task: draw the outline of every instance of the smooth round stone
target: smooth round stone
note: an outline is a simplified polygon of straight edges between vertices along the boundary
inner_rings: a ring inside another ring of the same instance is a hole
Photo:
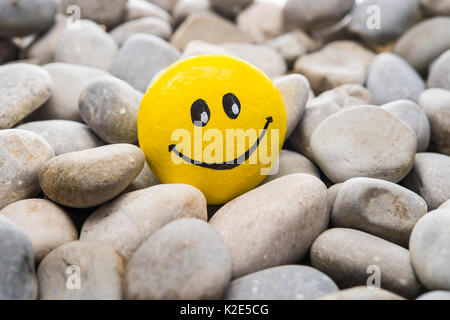
[[[104,141],[110,143],[133,143],[137,142],[137,116],[139,107],[143,94],[132,87],[126,82],[114,77],[102,77],[94,80],[89,83],[80,94],[79,103],[80,114],[84,122]]]
[[[100,242],[82,241],[73,241],[58,247],[47,255],[40,264],[37,273],[39,284],[39,298],[42,300],[119,300],[122,296],[122,279],[125,268],[125,261],[118,252],[106,244]]]
[[[343,110],[329,117],[318,125],[312,134],[310,142],[313,155],[316,162],[329,179],[335,183],[342,182],[354,177],[365,177],[381,179],[397,183],[404,178],[413,166],[417,141],[415,133],[408,125],[389,112],[375,106],[359,106]]]
[[[0,172],[0,209],[13,202],[23,199],[34,197],[38,195],[40,191],[38,180],[38,173],[43,164],[54,156],[54,152],[51,146],[39,135],[29,131],[14,129],[0,130],[0,157],[1,161]]]
[[[79,27],[75,28],[68,28],[60,34],[54,53],[54,61],[74,64],[106,70],[110,68],[118,51],[118,46],[112,37],[93,21],[84,19],[79,21]]]
[[[324,184],[317,178],[308,174],[291,174],[272,181],[248,192],[226,204],[217,211],[209,223],[216,229],[223,238],[232,258],[233,268],[233,279],[253,272],[275,266],[297,262],[304,257],[315,238],[327,228],[329,217],[329,208],[327,204],[327,190]]]
[[[104,145],[104,144],[87,126],[79,122],[67,120],[49,120],[45,121],[36,121],[23,124],[17,127],[17,129],[27,130],[38,134],[44,138],[52,147],[56,155],[98,147]]]
[[[393,183],[382,180],[367,178],[352,178],[340,185],[331,209],[331,222],[333,226],[345,228],[352,228],[367,232],[374,235],[407,248],[410,236],[414,226],[421,217],[427,213],[427,204],[422,198],[413,192],[403,187]]]
[[[252,273],[232,281],[224,297],[227,300],[315,300],[325,295],[330,294],[339,290],[335,283],[325,274],[315,269],[308,266],[298,265],[285,265],[271,268]]]
[[[279,78],[274,81],[274,84],[280,92],[286,109],[287,117],[286,139],[288,138],[300,120],[304,112],[310,89],[308,80],[303,76],[299,74],[290,74]]]
[[[321,298],[320,300],[405,300],[404,298],[386,290],[380,288],[374,287],[361,286],[357,286],[352,288],[341,290],[337,292],[329,294]]]
[[[254,0],[229,0],[225,1],[221,0],[210,0],[211,5],[213,9],[222,15],[226,16],[227,17],[233,17],[237,15],[239,13],[246,7],[253,3]]]
[[[366,285],[369,278],[373,273],[369,267],[374,266],[379,268],[381,288],[391,291],[403,297],[410,298],[416,297],[421,292],[421,286],[417,279],[411,262],[410,253],[407,249],[367,233],[352,229],[338,228],[328,230],[320,235],[314,242],[311,248],[310,255],[312,266],[329,275],[338,285],[342,289],[355,286]]]
[[[130,258],[135,250],[153,233],[171,221],[182,218],[194,218],[207,220],[206,202],[205,198],[199,190],[189,185],[179,184],[162,184],[148,188],[124,194],[97,209],[84,223],[80,236],[80,240],[96,240],[108,243],[117,249],[126,259]]]
[[[160,37],[164,39],[169,39],[172,33],[172,28],[169,22],[158,18],[148,17],[134,20],[122,24],[113,29],[110,33],[119,46],[122,45],[126,38],[133,34],[140,33],[154,35]]]
[[[152,35],[142,34],[136,34],[128,37],[122,46],[114,61],[110,71],[115,76],[125,81],[137,90],[145,92],[152,78],[160,71],[164,69],[179,59],[180,55],[179,51],[169,43],[158,37]]]
[[[434,61],[431,65],[427,83],[429,88],[442,88],[450,91],[450,75],[449,77],[450,69],[450,50],[447,50]]]
[[[423,294],[416,298],[416,300],[450,300],[450,291],[437,290],[435,291],[431,291]]]
[[[223,241],[217,232],[205,222],[197,219],[181,219],[172,222],[158,230],[145,241],[137,250],[127,265],[124,294],[126,299],[153,300],[170,300],[179,299],[183,300],[212,299],[220,299],[231,281],[231,259]]]
[[[124,21],[129,21],[147,17],[151,17],[158,18],[171,22],[172,19],[169,13],[163,9],[146,0],[127,0]]]
[[[183,50],[190,41],[195,40],[200,40],[205,42],[214,44],[244,42],[250,42],[250,38],[239,30],[235,24],[213,13],[207,12],[198,12],[191,15],[180,25],[172,36],[171,43],[180,50]]]
[[[37,264],[51,251],[61,245],[68,242],[73,241],[78,239],[78,233],[72,221],[65,211],[60,207],[48,200],[42,199],[27,199],[12,203],[0,211],[0,215],[4,215],[14,222],[19,229],[23,231],[30,240],[34,254],[34,258]]]
[[[42,167],[39,173],[39,183],[46,196],[55,202],[69,207],[82,208],[87,208],[102,204],[110,200],[122,192],[138,175],[141,171],[143,167],[145,159],[143,152],[136,146],[129,144],[114,144],[91,149],[63,154],[56,157],[45,163]]]
[[[398,118],[406,123],[415,131],[417,139],[417,152],[422,152],[426,151],[429,145],[430,139],[430,125],[426,114],[422,108],[414,102],[409,100],[397,100],[383,105],[382,104],[381,108],[390,112],[394,114]]]
[[[440,1],[432,0],[420,0],[420,3],[423,10],[429,15],[443,16],[444,15],[450,15],[450,1],[448,0],[438,0]]]
[[[292,174],[299,173],[310,174],[320,179],[320,174],[315,166],[309,159],[298,153],[292,151],[286,150],[282,150],[279,156],[278,163],[274,166],[270,175],[268,175],[264,181],[264,183],[274,180],[287,175]]]
[[[415,23],[419,15],[419,5],[418,0],[405,0],[401,1],[381,0],[371,0],[358,3],[353,7],[351,22],[349,26],[349,30],[358,35],[364,40],[370,43],[379,43],[383,44],[396,39],[400,36],[411,26]],[[379,28],[374,27],[375,19],[379,19]],[[374,5],[379,11],[373,10]],[[379,12],[379,17],[375,14]]]
[[[52,80],[49,74],[43,68],[29,64],[21,63],[15,63],[10,65],[0,66],[0,129],[4,129],[11,128],[28,115],[41,106],[44,102],[48,100],[52,93]]]
[[[430,126],[431,131],[430,146],[430,150],[445,154],[450,156],[450,91],[442,89],[435,88],[433,89],[428,89],[422,93],[419,99],[419,104],[426,113]]]
[[[36,280],[32,247],[28,238],[11,220],[0,214],[0,271],[0,299],[3,300],[29,300],[37,298],[38,285]]]
[[[19,37],[41,32],[51,26],[57,9],[57,3],[53,0],[29,0],[25,1],[9,0],[2,0],[0,4],[0,37]]]
[[[267,46],[254,44],[244,43],[227,43],[220,46],[230,52],[236,57],[244,60],[248,62],[263,71],[267,76],[271,77],[275,77],[280,76],[286,73],[287,69],[286,63],[283,58],[278,52],[271,48]]]
[[[403,185],[414,192],[420,195],[427,203],[429,211],[437,208],[447,200],[450,199],[450,157],[442,154],[434,153],[418,153],[415,157],[414,166],[409,174],[403,181]]]
[[[450,209],[438,209],[429,213],[419,220],[413,230],[410,241],[410,249],[412,262],[417,275],[421,282],[430,290],[450,290],[450,252],[448,249],[450,246],[450,235],[448,231],[450,227]]]
[[[189,16],[197,12],[207,12],[211,10],[209,0],[198,0],[194,1],[188,0],[178,0],[175,6],[172,11],[172,15],[176,25],[180,24]]]
[[[147,188],[161,183],[159,181],[157,178],[153,173],[147,163],[146,161],[143,168],[139,174],[135,179],[124,191],[125,192],[130,192],[139,190]]]
[[[78,6],[80,9],[82,18],[85,19],[92,20],[100,24],[104,25],[108,27],[113,27],[120,23],[124,16],[127,0],[94,0],[96,1],[88,0],[62,0],[61,3],[63,12],[67,12],[68,7],[73,6]]]
[[[19,49],[17,45],[13,42],[9,40],[5,39],[0,39],[0,65],[13,60],[17,60],[19,56]]]
[[[311,88],[317,93],[332,89],[341,85],[351,83],[363,85],[365,81],[369,67],[375,55],[371,52],[356,42],[345,40],[331,42],[321,49],[321,50],[302,56],[295,62],[294,71],[303,74],[309,80]]]
[[[283,8],[279,4],[266,2],[255,2],[239,14],[236,20],[238,28],[244,33],[248,35],[251,39],[257,43],[263,43],[282,34],[284,30],[284,15]]]
[[[176,4],[179,0],[146,0],[153,4],[165,10],[166,11],[171,12]]]
[[[424,82],[418,73],[404,60],[400,57],[394,54],[385,52],[376,56],[370,68],[367,79],[367,87],[373,97],[375,104],[380,105],[397,100],[404,99],[408,99],[417,102],[421,93],[425,90],[425,86]]]
[[[421,73],[426,73],[431,62],[440,56],[444,52],[450,48],[450,17],[437,17],[430,19],[426,19],[410,28],[396,43],[394,47],[394,52],[405,59],[408,63]]]
[[[287,23],[303,28],[310,29],[318,29],[332,25],[337,22],[347,14],[351,9],[355,1],[353,0],[305,0],[301,1],[295,0],[288,0],[285,9],[285,15]]]

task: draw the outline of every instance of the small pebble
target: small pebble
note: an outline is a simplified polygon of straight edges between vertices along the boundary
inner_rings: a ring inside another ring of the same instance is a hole
[[[172,33],[172,28],[169,22],[165,20],[157,18],[147,17],[130,21],[122,24],[111,30],[110,34],[119,46],[122,45],[126,38],[133,34],[140,33],[154,35],[164,39],[169,39]]]
[[[62,0],[62,11],[67,13],[67,8],[71,6],[78,6],[80,9],[82,18],[91,20],[108,27],[113,27],[119,24],[124,17],[127,0],[97,0],[93,1],[89,0]]]
[[[374,287],[361,286],[357,286],[352,288],[341,290],[337,292],[329,294],[321,298],[320,300],[405,300],[404,298],[395,294],[391,292],[380,288]]]
[[[442,88],[450,91],[450,79],[449,75],[450,71],[450,50],[447,50],[434,61],[431,65],[428,77],[427,83],[429,88]]]
[[[172,18],[169,13],[165,10],[161,8],[146,0],[128,0],[126,4],[125,14],[124,21],[129,21],[137,19],[149,17],[158,18],[171,22]]]

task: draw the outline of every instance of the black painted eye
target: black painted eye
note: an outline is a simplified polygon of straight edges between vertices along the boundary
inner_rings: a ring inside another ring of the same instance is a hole
[[[198,99],[192,104],[191,109],[191,118],[194,125],[199,126],[201,127],[206,125],[208,122],[210,118],[210,111],[208,106],[204,100],[200,99]]]
[[[241,107],[240,103],[238,99],[235,95],[231,93],[226,93],[223,97],[222,101],[224,110],[228,117],[232,119],[236,119],[240,113]]]

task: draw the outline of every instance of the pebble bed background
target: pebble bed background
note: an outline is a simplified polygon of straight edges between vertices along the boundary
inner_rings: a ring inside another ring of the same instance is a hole
[[[426,299],[450,299],[450,0],[367,0],[288,0],[285,7],[274,3],[245,0],[0,0],[0,299]],[[203,194],[192,186],[160,184],[150,170],[137,144],[136,117],[140,101],[154,75],[174,62],[196,54],[228,54],[249,61],[272,78],[284,98],[288,117],[288,137],[280,157],[280,172],[267,178],[259,187],[222,206],[207,206]],[[378,279],[382,289],[367,288],[371,275]],[[81,21],[77,19],[77,8],[81,8]]]

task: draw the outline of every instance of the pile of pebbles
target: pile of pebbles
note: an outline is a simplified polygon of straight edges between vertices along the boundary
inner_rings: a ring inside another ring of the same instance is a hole
[[[450,299],[450,70],[450,0],[363,0],[288,0],[285,6],[270,2],[247,0],[26,0],[2,0],[0,10],[0,299],[318,299],[335,300],[358,299]],[[280,170],[256,188],[222,206],[208,206],[202,193],[192,186],[181,184],[160,184],[149,168],[137,140],[136,120],[139,104],[153,77],[172,63],[199,54],[225,54],[247,60],[271,77],[283,96],[288,118],[286,143],[279,159]]]

